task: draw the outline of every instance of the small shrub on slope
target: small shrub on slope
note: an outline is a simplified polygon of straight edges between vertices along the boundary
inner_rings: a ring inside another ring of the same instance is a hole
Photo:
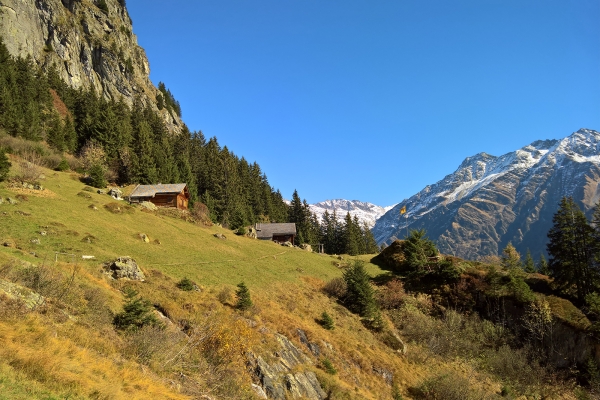
[[[128,287],[125,292],[125,304],[122,312],[115,315],[113,322],[117,329],[126,330],[136,330],[148,325],[159,326],[159,322],[153,313],[153,308],[150,301],[138,297],[138,293],[134,290]]]
[[[238,289],[236,292],[237,300],[235,308],[241,310],[247,310],[252,307],[253,304],[251,300],[250,293],[243,281],[237,285]]]
[[[184,291],[190,291],[194,290],[194,284],[191,280],[186,277],[185,277],[177,283],[176,286],[180,289]]]

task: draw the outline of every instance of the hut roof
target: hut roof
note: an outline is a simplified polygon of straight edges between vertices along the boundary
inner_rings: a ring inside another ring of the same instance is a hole
[[[271,238],[275,235],[296,235],[296,228],[295,223],[256,223],[257,237],[260,238]]]
[[[186,188],[187,186],[184,182],[179,184],[167,184],[145,185],[139,185],[134,189],[130,195],[130,198],[141,197],[153,197],[157,194],[169,194],[182,193]]]

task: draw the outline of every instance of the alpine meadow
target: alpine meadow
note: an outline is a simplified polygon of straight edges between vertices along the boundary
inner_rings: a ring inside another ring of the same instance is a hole
[[[0,399],[309,399],[313,400],[406,399],[600,399],[600,183],[600,132],[585,127],[561,139],[538,140],[497,157],[484,152],[466,158],[454,172],[389,207],[357,200],[335,199],[311,203],[300,195],[327,184],[335,188],[342,175],[353,175],[349,186],[369,185],[359,173],[390,144],[377,143],[375,156],[369,154],[368,132],[357,139],[341,135],[337,143],[361,142],[360,158],[345,145],[328,148],[326,161],[302,147],[327,148],[327,131],[317,141],[277,126],[276,139],[238,131],[240,140],[219,140],[185,124],[205,111],[191,110],[169,78],[152,84],[149,59],[138,41],[126,0],[0,0]],[[249,38],[270,27],[264,20],[251,21],[244,4],[225,13]],[[214,76],[226,72],[249,82],[245,90],[253,93],[251,69],[257,61],[240,50],[241,68],[215,62]],[[293,122],[292,109],[309,116],[312,108],[301,102],[302,90],[291,94],[281,89],[277,113]],[[386,20],[381,3],[353,22],[367,39],[379,31],[361,25]],[[325,60],[343,56],[347,46],[359,52],[363,42],[346,43],[335,33],[335,45],[318,49]],[[386,191],[422,167],[400,170],[390,156]],[[206,43],[223,39],[215,21],[203,16],[196,29],[215,29],[215,36],[178,39]],[[276,8],[262,16],[316,18],[308,1],[302,14]],[[276,78],[289,53],[280,53],[272,64],[260,66]],[[339,10],[336,30],[358,6],[352,1]],[[154,30],[170,30],[170,11],[164,9],[164,20],[152,22]],[[307,68],[318,87],[317,70],[329,70],[325,61]],[[200,2],[207,15],[219,16],[220,6]],[[174,82],[184,69],[176,59],[170,60]],[[342,106],[323,107],[314,96],[315,106],[334,116]],[[332,68],[326,80],[336,82],[346,72]],[[287,194],[277,188],[295,186],[297,174],[309,176]],[[381,73],[388,78],[382,66],[372,64],[368,80]],[[247,135],[254,137],[259,149],[243,148]],[[318,28],[307,24],[300,37],[310,38]],[[386,86],[376,80],[355,82],[354,86]],[[353,91],[346,87],[335,94],[341,101]],[[232,102],[229,112],[234,120],[240,103]],[[344,112],[351,121],[355,117],[350,106]],[[285,46],[305,50],[292,40]],[[319,5],[325,15],[333,5]],[[347,169],[348,158],[357,170]],[[421,149],[424,161],[430,149]]]

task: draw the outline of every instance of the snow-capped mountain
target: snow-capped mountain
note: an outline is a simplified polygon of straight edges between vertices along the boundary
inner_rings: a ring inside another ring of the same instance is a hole
[[[322,217],[326,210],[331,214],[335,209],[338,220],[342,221],[348,212],[354,218],[355,214],[361,223],[366,222],[369,228],[373,227],[376,220],[392,208],[394,206],[384,207],[378,206],[371,203],[353,200],[334,199],[336,200],[328,200],[314,204],[309,205],[310,209],[317,217],[319,221],[322,221]]]
[[[529,247],[534,257],[545,251],[548,231],[552,225],[552,219],[562,196],[573,196],[588,216],[600,198],[600,132],[588,129],[582,129],[563,139],[537,141],[516,151],[497,157],[484,153],[466,158],[456,171],[435,184],[427,186],[417,194],[399,203],[377,221],[372,231],[378,243],[389,243],[394,237],[401,238],[405,236],[407,229],[425,229],[429,237],[435,241],[442,252],[472,259],[487,255],[498,255],[510,240],[523,255]],[[400,218],[399,210],[405,206],[408,211]]]

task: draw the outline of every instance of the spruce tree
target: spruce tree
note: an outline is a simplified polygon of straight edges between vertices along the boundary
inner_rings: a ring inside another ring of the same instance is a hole
[[[3,149],[0,148],[0,182],[4,181],[7,178],[11,164]]]
[[[595,247],[599,244],[593,238],[594,230],[588,223],[586,217],[571,197],[563,197],[560,203],[559,208],[553,218],[553,226],[548,233],[549,241],[547,249],[550,256],[549,267],[552,276],[562,289],[569,290],[574,286],[577,299],[583,304],[586,296],[594,291],[598,286],[600,275],[594,264]]]
[[[405,259],[404,264],[405,272],[407,272],[415,278],[426,274],[430,263],[430,259],[438,255],[437,249],[434,243],[426,237],[426,232],[423,230],[411,230],[407,239],[403,243],[402,251]]]
[[[252,307],[253,304],[251,300],[250,294],[249,290],[243,281],[237,285],[238,288],[236,292],[237,300],[235,308],[241,310],[247,310]]]
[[[526,257],[525,259],[524,268],[525,272],[530,273],[534,273],[536,269],[535,268],[535,264],[529,249],[527,249]]]
[[[550,275],[550,272],[548,264],[546,259],[542,253],[541,255],[537,266],[539,273],[546,275]]]
[[[153,313],[153,308],[151,302],[138,296],[138,292],[128,287],[125,291],[125,303],[122,312],[115,315],[113,322],[118,329],[127,330],[136,330],[147,325],[159,325],[159,322]]]
[[[346,294],[343,301],[347,308],[363,317],[368,319],[375,318],[378,312],[377,305],[374,297],[375,293],[370,281],[370,277],[364,267],[364,263],[359,260],[355,260],[352,264],[343,274],[343,278],[346,284],[347,288]]]

